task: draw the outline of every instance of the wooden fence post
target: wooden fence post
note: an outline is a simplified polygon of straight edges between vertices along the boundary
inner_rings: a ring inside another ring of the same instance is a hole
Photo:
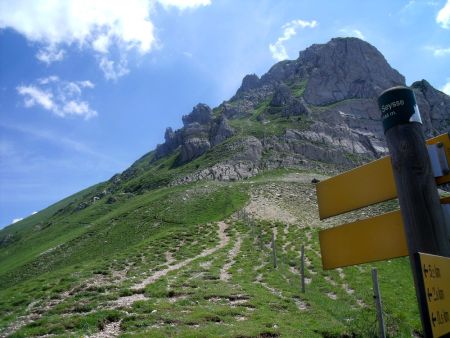
[[[277,268],[277,259],[276,252],[275,235],[273,231],[272,232],[272,246],[273,258],[273,262],[274,268]]]
[[[301,292],[304,293],[305,293],[305,282],[304,265],[304,246],[302,243],[301,250],[301,262],[300,267],[301,285]]]

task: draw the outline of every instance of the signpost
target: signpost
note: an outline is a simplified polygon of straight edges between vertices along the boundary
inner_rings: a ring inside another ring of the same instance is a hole
[[[406,87],[395,87],[383,92],[378,99],[386,140],[391,155],[324,181],[316,185],[319,208],[319,215],[322,219],[398,197],[400,206],[400,211],[390,213],[325,230],[320,233],[321,250],[325,269],[409,255],[424,333],[426,337],[439,337],[450,333],[450,257],[450,244],[444,212],[439,202],[439,197],[436,185],[450,182],[450,139],[448,133],[426,141],[433,146],[427,151],[422,130],[420,113],[412,90]]]

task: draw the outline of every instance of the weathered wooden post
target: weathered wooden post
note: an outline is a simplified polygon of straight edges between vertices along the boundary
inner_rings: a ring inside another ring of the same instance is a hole
[[[374,299],[376,307],[377,317],[377,318],[379,326],[379,337],[382,338],[386,338],[385,326],[383,312],[381,296],[379,288],[378,279],[377,269],[376,268],[372,268],[372,277],[373,283]]]
[[[260,225],[259,230],[259,241],[260,249],[262,252],[263,248],[263,244],[262,233],[262,229]]]
[[[277,259],[276,252],[275,235],[273,231],[272,232],[272,246],[273,258],[273,262],[274,268],[277,268]]]
[[[394,87],[383,92],[378,99],[378,103],[381,114],[384,131],[391,158],[391,162],[398,195],[408,249],[416,290],[416,295],[418,300],[422,324],[426,337],[431,337],[431,329],[426,296],[423,283],[421,266],[418,256],[418,252],[450,257],[450,246],[443,213],[440,202],[425,142],[420,114],[413,91],[406,87]]]
[[[301,292],[304,293],[305,293],[305,282],[304,265],[304,245],[302,245],[301,248],[301,260],[300,267],[301,285]]]

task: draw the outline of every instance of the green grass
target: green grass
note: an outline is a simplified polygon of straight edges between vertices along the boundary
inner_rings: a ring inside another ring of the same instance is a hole
[[[297,98],[303,96],[307,84],[307,80],[303,80],[299,82],[295,82],[295,83],[291,85],[292,95]]]
[[[237,131],[239,135],[251,135],[261,139],[262,138],[273,136],[281,136],[285,134],[286,129],[306,130],[311,125],[312,121],[306,116],[301,116],[283,117],[280,113],[274,114],[267,114],[263,120],[258,120],[256,117],[258,113],[255,113],[255,116],[251,118],[243,118],[230,120],[230,125]]]
[[[77,336],[93,334],[111,323],[120,323],[121,334],[126,337],[237,337],[279,336],[286,337],[316,337],[375,336],[376,329],[375,314],[372,297],[370,268],[375,265],[378,269],[389,337],[409,337],[413,330],[420,331],[420,325],[411,276],[407,260],[403,259],[343,269],[344,278],[336,271],[322,271],[319,254],[318,233],[319,227],[331,225],[318,221],[314,199],[297,198],[293,207],[300,222],[290,226],[286,233],[284,224],[265,221],[248,222],[244,219],[229,221],[229,243],[214,254],[196,259],[140,290],[132,287],[156,271],[167,269],[166,256],[168,252],[178,262],[193,258],[219,243],[216,222],[227,218],[246,204],[252,188],[267,192],[287,174],[303,172],[281,169],[262,174],[246,182],[229,183],[205,182],[155,189],[121,198],[111,205],[104,198],[82,210],[66,215],[54,215],[47,220],[53,224],[30,237],[29,249],[19,241],[8,245],[9,251],[20,245],[20,250],[14,251],[19,263],[6,269],[0,264],[0,332],[21,316],[34,312],[39,316],[16,331],[12,337],[27,337],[49,334],[57,336]],[[298,269],[301,244],[307,245],[306,255],[311,264],[305,272],[310,281],[304,294],[300,292],[299,275],[292,268]],[[35,244],[42,245],[53,230],[58,240],[64,240],[64,231],[71,235],[60,246],[42,255],[35,255]],[[231,280],[220,280],[220,271],[229,260],[228,254],[239,236],[243,242],[229,271]],[[278,269],[273,269],[270,246],[271,232],[275,226],[277,230]],[[112,301],[139,294],[142,299],[128,306],[111,308]],[[315,188],[309,183],[283,183],[287,186],[295,185],[304,196],[312,196]],[[393,201],[373,210],[383,211],[396,207]],[[201,161],[214,161],[214,153]],[[350,294],[345,291],[343,284],[355,291]],[[306,304],[307,310],[299,309],[298,304]],[[327,293],[336,295],[336,300],[329,298]],[[358,301],[367,305],[360,308]],[[402,297],[397,296],[402,289]]]

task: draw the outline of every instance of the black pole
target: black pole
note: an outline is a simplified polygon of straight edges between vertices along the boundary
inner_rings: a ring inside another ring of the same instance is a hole
[[[443,213],[441,208],[437,189],[426,147],[420,114],[413,91],[406,87],[394,87],[383,92],[378,99],[378,104],[381,112],[384,131],[391,159],[393,169],[408,248],[422,323],[426,337],[430,334],[430,325],[427,307],[426,295],[420,281],[421,267],[419,262],[416,258],[418,252],[450,257],[450,247]]]

